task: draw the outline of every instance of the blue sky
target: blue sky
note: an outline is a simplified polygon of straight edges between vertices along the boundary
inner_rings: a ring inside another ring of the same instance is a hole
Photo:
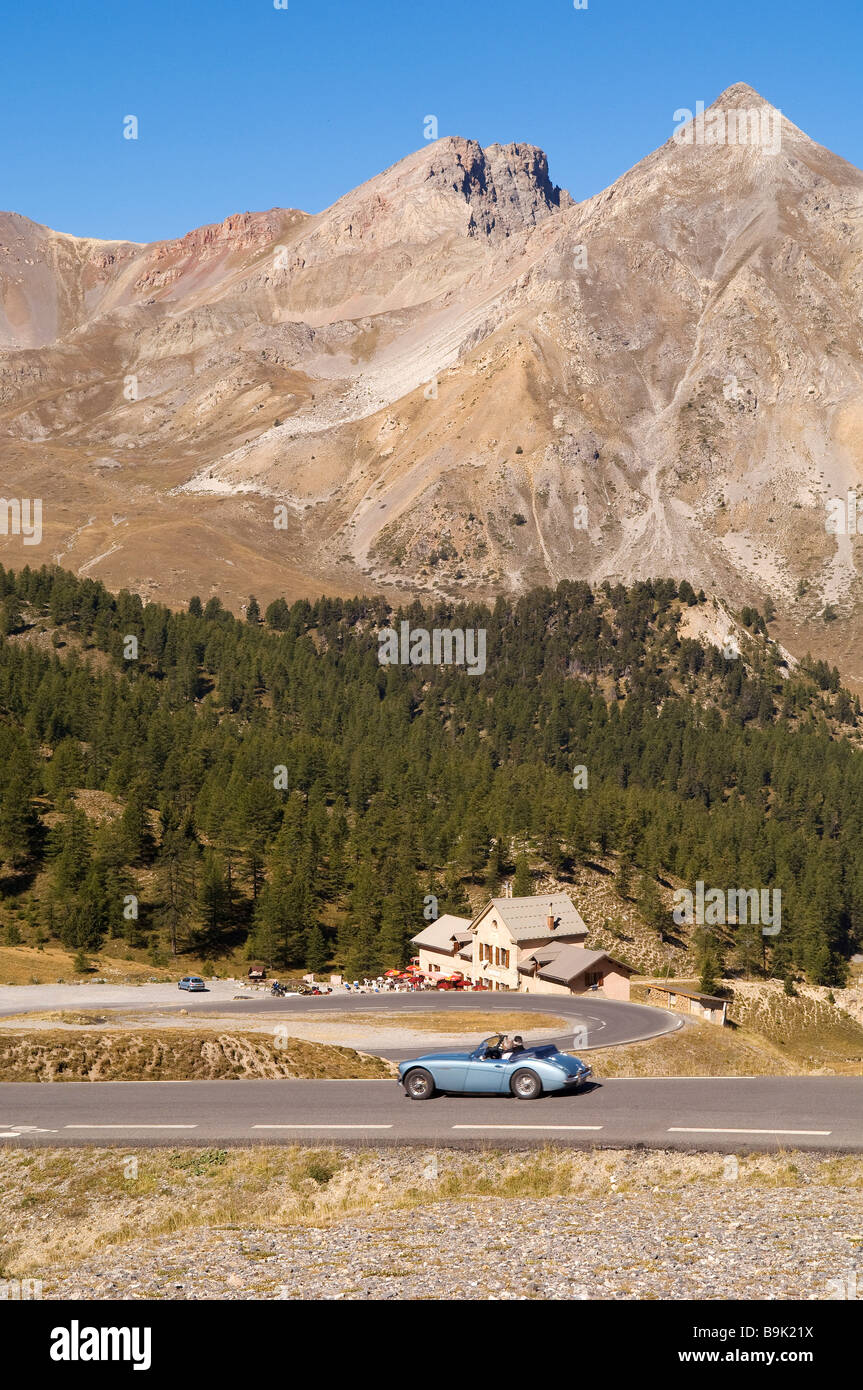
[[[133,4],[88,0],[0,0],[0,205],[72,234],[145,241],[176,235],[234,212],[277,205],[315,211],[423,144],[423,117],[437,115],[441,135],[464,135],[486,143],[520,140],[541,145],[549,154],[552,177],[580,199],[600,190],[670,135],[674,109],[711,101],[732,82],[747,81],[818,141],[863,166],[863,112],[859,98],[863,8],[858,0],[712,0],[588,0],[588,9],[575,11],[572,0],[288,0],[288,10],[275,10],[273,0],[139,0]],[[122,138],[126,115],[139,118],[138,141]]]

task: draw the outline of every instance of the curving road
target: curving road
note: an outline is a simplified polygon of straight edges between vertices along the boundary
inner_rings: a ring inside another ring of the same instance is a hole
[[[317,1021],[331,1021],[355,1013],[392,1012],[407,1013],[472,1011],[553,1015],[570,1020],[570,1031],[554,1035],[542,1034],[543,1039],[573,1048],[576,1033],[580,1051],[641,1041],[674,1031],[682,1026],[682,1020],[672,1013],[648,1006],[583,996],[579,997],[507,994],[460,994],[445,992],[297,997],[291,1001],[266,996],[248,1001],[232,1001],[227,1011],[241,1015],[274,1013],[282,1023],[286,1016],[315,1017]],[[382,1049],[378,1047],[362,1049],[391,1060],[401,1060],[440,1048],[455,1050],[472,1046],[474,1035],[466,1035],[463,1041],[443,1034],[437,1043],[426,1042],[416,1048]],[[202,1003],[196,1012],[225,1014],[224,1005]],[[539,1032],[525,1030],[525,1035],[536,1042]]]
[[[729,1152],[802,1149],[832,1152],[863,1152],[863,1077],[758,1077],[754,1078],[609,1080],[576,1095],[551,1096],[528,1104],[506,1097],[439,1097],[426,1102],[409,1102],[394,1081],[276,1081],[12,1083],[0,1084],[0,1142],[13,1145],[120,1145],[130,1152],[148,1145],[338,1144],[509,1147],[551,1143],[587,1147],[648,1147]]]
[[[278,1143],[511,1147],[552,1142],[576,1146],[652,1147],[733,1152],[800,1148],[832,1152],[863,1152],[863,1077],[682,1078],[602,1080],[581,1094],[549,1097],[529,1105],[506,1097],[439,1097],[427,1103],[408,1102],[394,1081],[277,1081],[0,1083],[0,1141],[5,1145],[119,1145],[130,1150],[149,1145],[236,1145]],[[270,1015],[282,1025],[297,1016],[318,1021],[348,1019],[352,1013],[457,1011],[551,1013],[566,1019],[570,1030],[555,1040],[571,1049],[579,1031],[579,1052],[656,1037],[683,1026],[680,1018],[663,1010],[589,996],[404,994],[273,998],[262,994],[233,999],[234,985],[220,984],[208,995],[177,996],[168,989],[158,998],[109,986],[86,986],[74,995],[78,1007],[186,1010],[188,1014]],[[23,1012],[41,1005],[18,990],[0,990],[0,1015]],[[421,1047],[377,1050],[385,1058],[400,1059],[436,1049],[426,1040]],[[439,1041],[449,1050],[472,1044],[472,1034],[459,1043],[450,1036]],[[525,1027],[525,1036],[536,1039],[538,1032]]]
[[[502,993],[462,994],[442,992],[290,996],[279,998],[256,993],[237,999],[237,985],[217,981],[206,994],[186,994],[169,985],[132,987],[107,985],[55,986],[20,986],[0,988],[0,1018],[42,1009],[84,1009],[158,1011],[169,1016],[183,1009],[187,1015],[254,1016],[272,1014],[274,1023],[288,1023],[294,1016],[317,1022],[335,1022],[354,1013],[405,1013],[477,1011],[552,1014],[570,1021],[571,1032],[542,1038],[573,1048],[577,1031],[579,1050],[643,1041],[681,1028],[681,1018],[664,1010],[643,1005],[607,1000],[591,994],[578,997]],[[362,1049],[395,1060],[431,1051],[438,1046],[449,1049],[459,1045],[450,1034],[412,1048],[384,1049],[369,1046]],[[533,1041],[539,1036],[524,1030]]]

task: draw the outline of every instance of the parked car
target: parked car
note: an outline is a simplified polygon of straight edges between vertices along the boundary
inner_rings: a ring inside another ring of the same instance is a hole
[[[178,983],[178,989],[185,990],[191,992],[207,992],[208,988],[201,977],[189,975],[181,978]]]
[[[504,1051],[506,1035],[500,1034],[486,1038],[473,1052],[428,1054],[399,1064],[398,1079],[408,1098],[415,1100],[429,1099],[437,1092],[472,1094],[510,1094],[521,1100],[534,1099],[551,1092],[566,1091],[572,1093],[582,1087],[591,1075],[591,1069],[577,1057],[559,1051],[554,1043],[531,1046],[508,1053]]]

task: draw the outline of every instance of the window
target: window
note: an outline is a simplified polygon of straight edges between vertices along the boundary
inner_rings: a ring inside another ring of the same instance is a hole
[[[509,966],[510,954],[508,950],[501,949],[501,965],[508,970]]]

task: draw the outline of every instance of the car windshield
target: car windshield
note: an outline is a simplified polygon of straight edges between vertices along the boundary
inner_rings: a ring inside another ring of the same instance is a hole
[[[506,1035],[504,1034],[493,1035],[483,1041],[475,1051],[474,1056],[481,1058],[488,1056],[499,1055],[501,1047]]]

